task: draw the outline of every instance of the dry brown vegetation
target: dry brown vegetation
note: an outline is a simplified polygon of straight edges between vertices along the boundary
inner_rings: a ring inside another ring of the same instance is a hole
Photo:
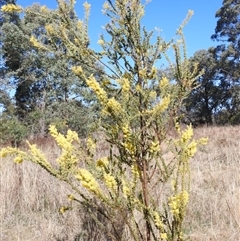
[[[54,241],[107,240],[103,233],[98,230],[85,211],[75,204],[70,204],[66,196],[71,193],[65,184],[60,183],[39,167],[31,163],[26,162],[20,165],[16,165],[9,159],[2,159],[0,163],[0,241],[13,241],[17,240],[24,241],[30,240],[41,241],[51,240]],[[236,241],[240,239],[240,126],[230,127],[203,127],[195,130],[196,137],[209,137],[209,142],[207,146],[201,147],[192,162],[192,181],[190,203],[188,207],[185,225],[185,231],[193,241]],[[48,156],[50,160],[54,160],[58,156],[59,151],[53,141],[49,140],[46,142],[40,141],[39,144],[44,153]],[[59,213],[59,207],[73,205],[73,209],[63,214]]]

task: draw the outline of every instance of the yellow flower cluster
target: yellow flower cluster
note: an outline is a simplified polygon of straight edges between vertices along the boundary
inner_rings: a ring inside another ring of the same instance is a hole
[[[99,84],[96,80],[93,75],[90,75],[86,82],[87,82],[88,86],[93,90],[102,104],[106,103],[107,101],[107,95],[105,91],[101,88]]]
[[[97,159],[96,166],[98,168],[106,168],[108,166],[109,162],[107,157],[103,157],[105,158],[102,158],[98,160]]]
[[[83,6],[84,6],[85,11],[89,11],[91,8],[91,4],[87,3],[89,2],[84,2]]]
[[[164,226],[158,213],[159,212],[154,211],[153,214],[154,223],[157,228],[161,230],[163,227]]]
[[[208,141],[208,138],[202,138],[196,141],[194,140],[189,144],[188,145],[185,151],[186,155],[189,157],[193,157],[197,151],[197,146],[200,145],[206,145]]]
[[[194,11],[192,10],[188,10],[188,13],[191,17],[194,13]]]
[[[151,70],[150,74],[148,74],[148,78],[151,79],[157,79],[157,69],[154,65]]]
[[[27,143],[30,149],[31,155],[31,157],[32,155],[31,160],[34,162],[39,164],[46,169],[50,171],[52,170],[53,171],[51,164],[47,161],[47,159],[43,153],[39,150],[35,144],[30,144],[27,140]]]
[[[58,145],[62,150],[62,154],[61,155],[57,160],[58,164],[59,163],[61,171],[61,174],[66,175],[67,175],[70,170],[75,167],[78,161],[78,158],[74,152],[75,148],[73,144],[72,145],[73,141],[79,142],[79,138],[77,133],[73,131],[69,130],[68,131],[66,137],[58,132],[55,126],[51,125],[50,125],[49,129],[50,133],[54,138]]]
[[[70,2],[73,6],[74,5],[76,4],[76,0],[70,0]]]
[[[70,130],[67,131],[66,139],[68,142],[72,142],[75,141],[79,142],[79,138],[77,132]]]
[[[167,240],[168,236],[167,238],[167,233],[162,233],[161,232],[160,237],[162,240]]]
[[[164,225],[158,213],[159,212],[154,211],[153,214],[154,223],[156,227],[160,230],[160,236],[161,240],[167,240],[167,234],[164,229]]]
[[[104,112],[108,113],[112,113],[113,115],[117,116],[123,112],[123,110],[120,104],[116,99],[112,97],[112,98],[109,99],[106,104],[106,108],[105,108]]]
[[[134,144],[129,140],[126,141],[122,143],[122,144],[126,151],[127,150],[131,155],[135,155],[134,154],[136,150],[136,148]]]
[[[208,143],[208,138],[202,138],[198,140],[198,144],[205,145]]]
[[[181,146],[179,147],[183,148],[183,152],[186,157],[189,158],[193,157],[197,151],[198,144],[199,145],[203,145],[207,144],[208,138],[202,138],[196,141],[191,139],[193,138],[193,129],[191,125],[190,125],[183,131],[181,131],[179,124],[180,123],[175,123],[175,128],[180,135],[180,139],[175,141],[176,146]]]
[[[122,181],[122,189],[124,197],[127,199],[131,196],[131,189],[127,183],[123,180]]]
[[[103,39],[100,39],[96,42],[100,45],[104,45],[104,43],[105,43]]]
[[[78,76],[82,76],[83,72],[82,67],[80,66],[74,66],[70,69]]]
[[[140,171],[136,163],[134,163],[131,167],[131,169],[133,176],[138,177],[140,176],[139,172],[140,174]]]
[[[60,213],[63,214],[70,209],[70,207],[62,206],[59,210]]]
[[[124,139],[128,139],[130,136],[130,132],[129,125],[125,123],[125,125],[124,123],[122,127],[123,135]]]
[[[42,46],[33,35],[30,37],[30,42],[33,46],[37,48],[41,48]]]
[[[7,5],[3,5],[1,8],[1,11],[4,12],[13,13],[11,12],[16,12],[21,13],[23,11],[22,7],[14,4],[5,4]]]
[[[9,155],[11,156],[15,156],[14,161],[14,162],[19,164],[23,162],[25,160],[29,160],[33,162],[38,164],[49,171],[51,174],[56,175],[56,173],[54,169],[52,167],[50,163],[49,163],[44,155],[36,146],[37,145],[31,145],[27,140],[27,143],[30,149],[30,153],[25,152],[20,150],[16,148],[9,147],[1,149],[0,153],[0,157],[5,157]]]
[[[169,85],[169,80],[165,77],[163,77],[160,82],[159,85],[161,91],[163,91],[167,89]]]
[[[117,189],[117,183],[115,179],[112,175],[108,174],[104,174],[104,180],[107,187],[111,190],[112,190],[116,191]]]
[[[54,35],[55,31],[56,32],[53,27],[52,24],[49,24],[45,25],[45,28],[48,34],[50,35]]]
[[[123,77],[123,79],[122,77],[119,81],[122,88],[122,91],[125,93],[129,93],[130,88],[130,84],[128,78]]]
[[[154,113],[152,114],[159,114],[165,111],[168,107],[170,103],[170,97],[169,95],[165,97],[164,97],[161,102],[154,107],[152,112]]]
[[[139,70],[139,74],[140,78],[141,78],[145,79],[147,75],[147,73],[146,68],[141,69]]]
[[[189,125],[186,129],[186,130],[182,132],[181,138],[180,142],[183,143],[188,143],[191,139],[193,136],[193,129],[191,125]]]
[[[90,137],[88,137],[87,140],[86,144],[87,146],[88,152],[89,150],[91,154],[92,153],[94,152],[96,148],[96,144],[94,140]]]
[[[37,147],[35,144],[30,144],[27,140],[27,143],[30,149],[31,153],[33,156],[34,157],[41,160],[44,160],[44,162],[47,162],[46,158],[43,154]]]
[[[142,88],[140,84],[137,84],[135,88],[136,92],[140,92],[138,93],[142,92]]]
[[[110,8],[110,6],[108,2],[106,0],[103,5],[103,9],[105,10],[109,10]]]
[[[188,146],[186,150],[186,153],[188,157],[193,157],[197,151],[197,146],[198,144],[194,139]]]
[[[68,130],[66,137],[57,131],[56,127],[54,125],[50,125],[49,129],[50,133],[54,138],[56,141],[59,147],[60,147],[65,150],[72,151],[74,147],[73,148],[72,142],[75,141],[79,142],[78,134],[77,133],[70,130]]]
[[[71,152],[73,151],[66,150],[63,150],[61,156],[55,160],[59,163],[61,171],[61,174],[66,175],[68,175],[69,172],[73,171],[73,169],[76,165],[78,161],[78,159],[75,154]]]
[[[138,12],[139,18],[142,18],[143,17],[145,13],[143,5],[140,5],[139,7],[139,11]]]
[[[82,45],[81,44],[81,43],[78,38],[74,38],[74,43],[78,46]]]
[[[70,194],[67,196],[69,201],[71,201],[75,200],[75,199],[74,195]]]
[[[77,23],[77,28],[80,30],[82,30],[84,25],[82,20],[78,20]]]
[[[43,13],[47,13],[49,11],[47,7],[45,6],[47,5],[43,5],[42,7],[41,5],[40,12]]]
[[[84,169],[79,169],[78,174],[74,176],[81,182],[81,183],[86,189],[98,196],[101,196],[100,188],[98,184],[92,175],[88,170]]]
[[[14,158],[14,163],[15,163],[19,164],[23,162],[23,157],[19,155]]]
[[[152,154],[154,154],[158,152],[159,152],[160,148],[159,143],[156,139],[156,141],[152,141],[149,148],[149,152]]]
[[[4,158],[9,155],[14,155],[20,151],[16,148],[8,147],[5,148],[1,149],[0,153],[0,157]]]
[[[176,130],[180,135],[181,131],[180,127],[179,122],[175,122],[175,128]]]
[[[149,94],[149,100],[151,101],[155,101],[157,97],[157,95],[156,91],[150,91]]]
[[[169,202],[168,204],[171,209],[172,214],[177,218],[179,217],[179,214],[183,215],[189,199],[189,196],[187,191],[182,191],[182,192],[169,198]]]

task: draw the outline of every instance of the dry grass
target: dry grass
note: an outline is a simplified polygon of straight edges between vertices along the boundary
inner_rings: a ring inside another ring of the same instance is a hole
[[[69,192],[68,188],[63,184],[59,182],[35,165],[28,163],[24,163],[20,165],[14,165],[10,159],[5,159],[0,161],[0,241],[25,241],[29,240],[42,241],[50,240],[48,241],[106,240],[86,216],[86,213],[77,206],[73,211],[67,212],[63,215],[59,214],[58,209],[64,205],[68,207],[69,203],[66,197]],[[204,127],[195,130],[196,137],[209,136],[209,142],[207,146],[201,147],[197,155],[192,161],[192,184],[190,204],[188,208],[185,226],[185,230],[193,241],[236,241],[240,240],[240,132],[240,126],[234,127]],[[59,153],[58,149],[52,141],[50,140],[46,143],[40,141],[39,144],[48,157],[53,161]],[[85,231],[81,230],[84,225]]]
[[[52,240],[56,241],[77,240],[76,238],[80,232],[79,228],[81,219],[81,214],[79,210],[74,212],[66,212],[63,216],[59,212],[59,208],[62,206],[68,206],[69,203],[66,197],[69,193],[68,187],[61,183],[60,183],[39,167],[29,162],[25,162],[20,165],[16,165],[9,159],[5,159],[0,161],[0,221],[0,241],[18,241],[26,241],[30,240],[41,241]],[[58,149],[52,145],[45,145],[44,152],[53,160],[58,154]]]
[[[186,226],[192,240],[201,241],[236,241],[240,240],[240,137],[240,126],[234,127],[220,127],[200,128],[195,131],[197,137],[209,136],[209,142],[207,146],[201,148],[192,162],[192,183],[191,198],[187,216],[187,221]]]

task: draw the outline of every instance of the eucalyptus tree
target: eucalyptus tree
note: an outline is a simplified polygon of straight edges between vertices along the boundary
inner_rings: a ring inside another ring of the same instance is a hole
[[[221,73],[228,81],[231,86],[231,97],[228,108],[226,108],[226,118],[230,119],[232,123],[240,123],[239,109],[240,103],[240,4],[239,0],[224,0],[221,8],[216,12],[217,24],[215,29],[215,33],[212,35],[212,39],[217,41],[221,44],[216,48],[216,52],[218,55],[218,61],[221,62]]]
[[[210,125],[214,123],[219,124],[218,116],[221,115],[222,111],[225,111],[228,106],[231,99],[231,86],[221,71],[222,62],[218,62],[218,57],[216,53],[216,49],[212,47],[207,50],[200,50],[196,52],[192,58],[189,59],[193,67],[197,65],[198,71],[203,71],[203,74],[197,78],[195,83],[196,87],[192,91],[186,101],[186,110],[191,122],[195,124],[193,125],[206,124]]]
[[[14,13],[9,13],[7,14],[2,11],[0,11],[0,93],[1,91],[0,98],[0,103],[2,106],[2,107],[6,108],[10,98],[8,94],[7,85],[6,69],[4,64],[6,60],[5,56],[3,55],[2,48],[2,27],[4,23],[9,22],[14,22],[16,23],[19,19],[19,17],[17,13],[13,12]],[[0,9],[3,5],[10,4],[14,4],[17,2],[14,0],[2,0],[0,3]]]

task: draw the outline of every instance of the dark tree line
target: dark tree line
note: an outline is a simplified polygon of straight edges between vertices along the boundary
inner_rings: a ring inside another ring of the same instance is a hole
[[[224,0],[221,8],[216,12],[217,24],[215,29],[215,33],[211,36],[212,40],[216,41],[220,44],[215,48],[210,48],[207,50],[203,50],[197,51],[191,59],[192,63],[198,63],[198,68],[205,71],[203,75],[197,80],[199,87],[194,90],[187,101],[187,109],[190,119],[197,124],[240,124],[240,0]]]

